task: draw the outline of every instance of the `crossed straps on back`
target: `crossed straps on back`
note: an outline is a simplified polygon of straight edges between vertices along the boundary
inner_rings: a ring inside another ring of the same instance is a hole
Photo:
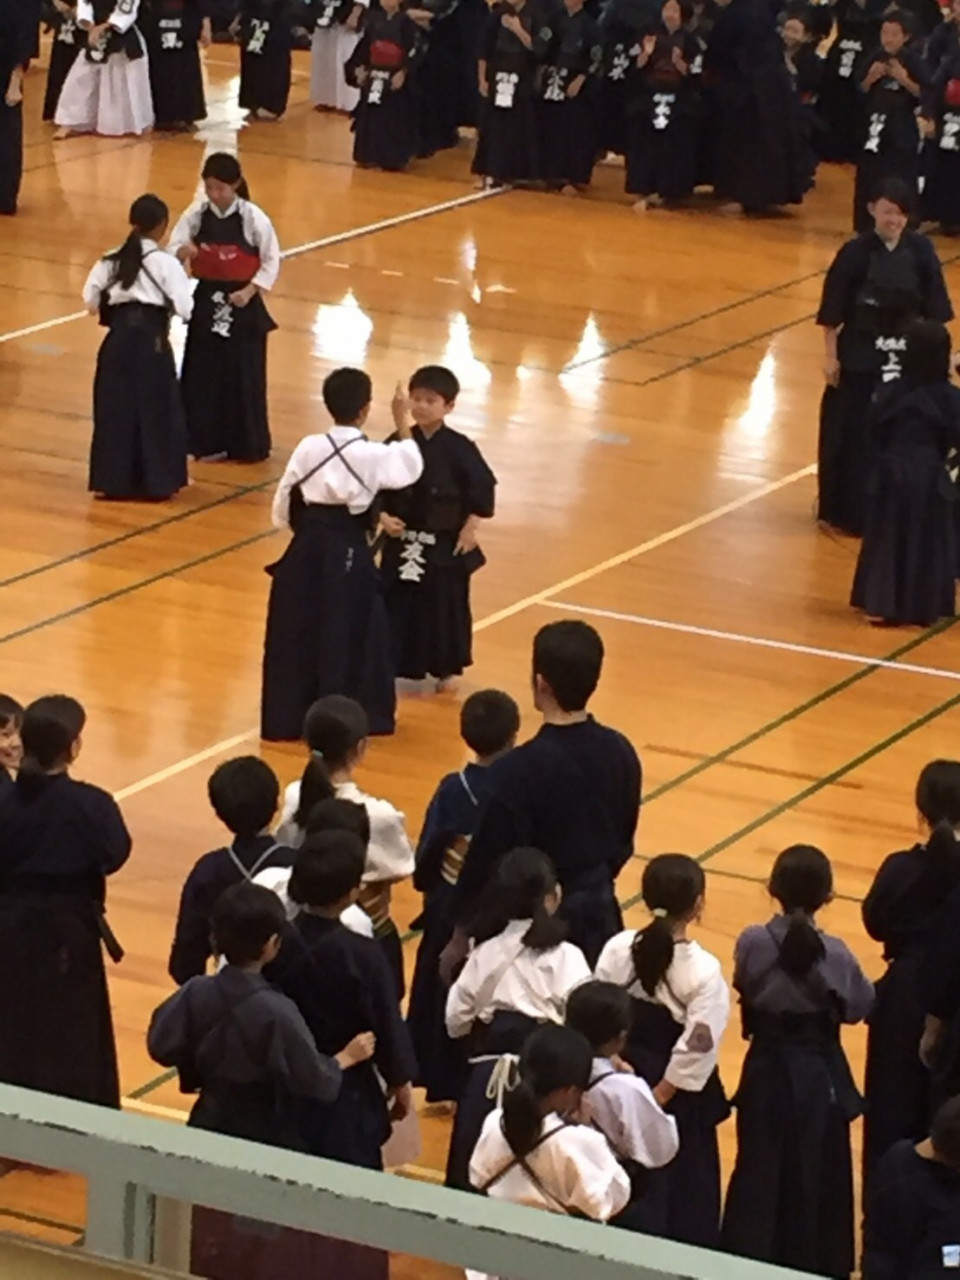
[[[324,436],[331,448],[331,452],[295,483],[300,489],[311,478],[325,467],[335,458],[339,458],[352,477],[368,492],[373,492],[370,486],[356,470],[344,455],[346,450],[351,445],[365,439],[362,435],[351,439],[339,444],[328,433]]]
[[[563,1120],[560,1124],[542,1134],[524,1156],[513,1156],[509,1162],[477,1189],[481,1194],[485,1194],[515,1168],[520,1168],[545,1198],[553,1203],[564,1214],[569,1216],[574,1213],[557,1195],[548,1188],[529,1164],[529,1156],[556,1134],[572,1125]]]

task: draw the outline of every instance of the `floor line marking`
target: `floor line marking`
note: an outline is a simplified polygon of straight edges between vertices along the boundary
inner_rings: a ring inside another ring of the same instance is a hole
[[[544,606],[558,611],[625,622],[629,624],[738,643],[792,653],[921,675],[960,681],[960,671],[900,662],[884,658],[829,649],[682,623],[550,600],[544,602]]]
[[[291,247],[281,252],[281,258],[287,260],[320,249],[361,238],[455,209],[507,194],[508,188],[496,188],[471,193],[392,217],[324,237]],[[0,334],[0,344],[27,337],[89,316],[88,311],[78,311],[16,330]]]
[[[541,604],[562,592],[586,582],[603,573],[620,566],[641,555],[670,543],[791,485],[815,473],[817,464],[810,464],[777,480],[768,482],[758,488],[690,520],[683,524],[638,544],[587,569],[528,596],[480,620],[474,627],[474,632],[480,632],[535,605]]]
[[[114,798],[119,802],[172,778],[197,765],[244,744],[258,732],[254,729],[234,736],[204,749],[133,784],[114,793]]]

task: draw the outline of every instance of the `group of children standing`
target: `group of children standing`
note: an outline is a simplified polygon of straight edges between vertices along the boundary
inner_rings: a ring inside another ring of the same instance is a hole
[[[776,858],[769,885],[778,912],[737,939],[733,977],[748,1049],[738,1089],[729,1101],[716,1067],[731,1008],[721,964],[693,936],[706,906],[702,865],[683,854],[662,854],[646,862],[641,887],[648,923],[624,930],[611,891],[639,815],[640,765],[625,738],[594,721],[586,709],[603,665],[600,637],[582,622],[557,622],[537,633],[533,690],[544,724],[533,740],[517,747],[519,709],[503,692],[474,693],[462,708],[462,733],[477,759],[439,784],[415,853],[398,810],[357,785],[368,732],[362,708],[342,696],[321,698],[307,717],[309,762],[283,799],[274,772],[256,757],[227,760],[210,777],[209,798],[232,841],[198,860],[183,889],[169,965],[179,989],[153,1014],[147,1042],[157,1062],[178,1068],[184,1091],[198,1094],[190,1124],[379,1170],[392,1126],[411,1114],[413,1085],[424,1085],[428,1100],[458,1102],[446,1175],[453,1187],[841,1279],[853,1273],[855,1240],[850,1125],[865,1110],[865,1280],[919,1280],[952,1263],[960,1228],[960,1104],[956,1029],[960,1022],[960,763],[935,760],[920,775],[916,795],[923,842],[884,861],[862,909],[867,929],[883,946],[889,969],[875,991],[845,943],[816,925],[834,890],[831,863],[818,848],[794,845]],[[116,1056],[99,939],[116,961],[123,953],[106,920],[104,882],[130,855],[130,838],[111,797],[70,777],[85,719],[79,703],[57,695],[22,708],[0,698],[0,822],[4,831],[0,943],[24,979],[0,991],[0,1014],[9,1029],[0,1057],[3,1081],[118,1106]],[[423,931],[406,1018],[401,1013],[404,959],[390,911],[390,885],[412,873],[424,894]],[[840,1027],[870,1019],[864,1100],[841,1050]],[[717,1131],[735,1109],[738,1151],[723,1209]],[[590,829],[596,839],[575,863],[567,833]],[[383,1254],[362,1250],[370,1274],[386,1275]],[[605,789],[587,771],[598,756]]]

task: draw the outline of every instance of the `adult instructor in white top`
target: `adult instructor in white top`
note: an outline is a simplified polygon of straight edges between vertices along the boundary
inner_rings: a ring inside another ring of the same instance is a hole
[[[317,698],[336,693],[353,698],[365,708],[374,734],[387,735],[395,731],[395,682],[388,622],[373,554],[371,509],[380,490],[403,489],[418,480],[423,468],[422,454],[406,428],[390,445],[368,441],[363,431],[371,407],[372,385],[367,373],[344,367],[330,374],[323,385],[323,399],[334,425],[327,433],[306,436],[295,449],[277,489],[272,514],[275,527],[292,529],[293,536],[280,560],[267,568],[272,577],[265,641],[261,718],[262,737],[270,742],[300,739],[307,710]]]

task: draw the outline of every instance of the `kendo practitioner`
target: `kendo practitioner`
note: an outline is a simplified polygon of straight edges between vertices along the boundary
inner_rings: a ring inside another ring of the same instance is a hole
[[[415,372],[409,383],[409,410],[414,420],[412,435],[423,455],[424,471],[412,487],[384,494],[381,528],[387,534],[381,561],[381,574],[393,638],[396,674],[399,678],[421,681],[431,676],[441,688],[472,664],[472,619],[469,591],[473,575],[487,562],[478,542],[479,524],[494,515],[496,479],[474,441],[447,425],[445,418],[453,410],[461,387],[452,371],[438,366],[425,366]],[[408,402],[400,395],[393,404],[397,428],[406,423]]]
[[[818,929],[815,916],[832,897],[833,877],[830,862],[818,848],[794,845],[777,856],[769,889],[782,911],[766,924],[747,927],[736,943],[734,987],[740,993],[743,1034],[750,1042],[735,1103],[737,1115],[737,1158],[728,1191],[723,1226],[723,1244],[729,1252],[800,1271],[846,1280],[854,1269],[854,1201],[850,1125],[863,1108],[840,1042],[840,1026],[862,1023],[872,1008],[875,990],[845,942]]]
[[[279,120],[286,111],[291,83],[294,13],[293,0],[241,0],[240,13],[237,20],[238,37],[241,49],[241,76],[239,94],[239,107],[249,110],[253,119]]]
[[[155,120],[145,42],[137,24],[140,0],[77,0],[77,23],[87,34],[86,47],[82,56],[75,60],[66,77],[55,112],[56,138],[63,139],[74,134],[95,133],[106,136],[141,135],[151,130]]]
[[[102,258],[92,269],[83,291],[84,303],[109,331],[98,354],[94,393],[94,430],[91,448],[89,488],[105,498],[163,500],[171,497],[188,483],[186,424],[169,336],[170,314],[189,320],[193,305],[189,281],[178,259],[158,248],[168,226],[168,207],[154,195],[143,195],[134,202],[130,211],[131,232],[122,247]]]
[[[949,470],[960,448],[960,389],[951,384],[951,343],[949,331],[938,321],[916,320],[907,331],[902,377],[876,393],[868,422],[874,466],[867,485],[864,530],[850,601],[874,623],[929,626],[956,613],[957,541],[957,491]]]
[[[272,577],[265,641],[261,722],[262,737],[268,741],[299,740],[308,709],[319,697],[337,693],[354,699],[366,710],[371,734],[392,734],[395,724],[396,691],[388,619],[368,534],[373,532],[370,511],[380,490],[405,488],[415,481],[423,471],[423,454],[407,432],[394,444],[368,442],[362,431],[369,414],[372,389],[369,377],[359,370],[340,369],[325,379],[323,398],[334,424],[328,433],[307,436],[293,452],[277,490],[272,511],[274,526],[294,534],[281,559],[267,570]]]
[[[715,193],[724,203],[724,213],[757,212],[773,207],[800,203],[810,184],[799,108],[784,59],[783,50],[772,7],[764,0],[719,0],[719,14],[704,55],[703,74],[712,87],[712,105],[718,110]]]
[[[44,121],[53,121],[60,95],[67,76],[78,55],[86,45],[86,34],[77,24],[76,0],[51,0],[53,11],[52,32],[53,32],[42,116]]]
[[[855,162],[863,145],[862,133],[864,110],[863,96],[859,88],[858,72],[863,58],[878,42],[883,11],[888,7],[887,0],[838,0],[833,7],[836,23],[836,36],[827,53],[819,101],[819,113],[825,129],[819,141],[821,159],[838,162]]]
[[[380,4],[368,14],[361,39],[346,65],[344,73],[348,82],[358,87],[360,95],[354,114],[354,162],[363,167],[373,167],[388,171],[402,171],[417,154],[417,117],[415,92],[412,78],[421,47],[418,25],[400,8],[400,0],[380,0]]]
[[[23,69],[30,56],[39,21],[39,0],[0,0],[0,215],[16,214],[23,167],[23,149],[22,90]]]
[[[281,263],[277,235],[267,214],[252,201],[237,158],[226,153],[214,153],[205,160],[202,175],[206,195],[183,214],[171,234],[169,245],[198,281],[183,360],[182,385],[191,452],[197,459],[254,462],[268,458],[271,449],[266,390],[268,334],[276,328],[261,295],[274,287]]]
[[[462,81],[466,79],[471,87],[476,85],[475,53],[472,60],[464,57],[460,45],[460,26],[456,17],[462,0],[419,0],[413,5],[405,7],[406,15],[420,27],[423,48],[417,60],[413,76],[417,122],[417,156],[426,158],[442,150],[455,148],[459,143],[460,101],[464,91]]]
[[[536,0],[497,0],[490,11],[481,40],[478,64],[478,84],[483,103],[472,171],[494,184],[535,181],[540,172],[537,99],[538,71],[546,46],[546,28]]]
[[[805,151],[805,158],[810,184],[814,183],[818,161],[817,147],[823,127],[818,112],[818,99],[826,64],[816,48],[820,38],[817,27],[817,18],[811,6],[804,5],[788,12],[781,29],[786,63],[800,110]]]
[[[892,853],[882,862],[862,906],[863,923],[870,937],[882,944],[886,969],[876,985],[876,1003],[869,1020],[865,1074],[866,1105],[863,1140],[863,1182],[867,1201],[880,1163],[888,1149],[904,1139],[919,1143],[929,1129],[930,1076],[917,1050],[924,1031],[924,968],[942,913],[960,882],[960,762],[937,759],[924,766],[915,785],[914,804],[921,839],[913,847]],[[955,936],[955,916],[949,918],[949,931]]]
[[[311,13],[314,23],[312,39],[310,86],[311,101],[318,111],[332,110],[352,114],[359,100],[358,89],[346,81],[344,70],[360,39],[360,31],[370,0],[312,0]]]
[[[943,22],[931,36],[927,46],[926,59],[931,79],[924,96],[921,114],[928,123],[927,132],[932,135],[927,145],[927,168],[922,196],[922,214],[924,219],[939,223],[941,232],[950,235],[960,234],[960,0],[953,0],[951,18]]]
[[[701,58],[700,43],[684,26],[688,11],[681,0],[663,0],[658,29],[643,36],[628,81],[625,190],[636,197],[635,207],[640,210],[687,197],[693,192],[697,176],[697,142],[700,118],[699,78],[695,71]]]
[[[593,720],[586,707],[598,684],[603,660],[603,643],[596,630],[581,621],[563,620],[540,629],[533,645],[534,701],[544,720],[538,735],[490,766],[487,795],[458,880],[455,914],[459,923],[441,961],[447,974],[467,951],[465,922],[500,858],[515,847],[537,847],[553,861],[563,893],[560,914],[568,925],[570,941],[581,948],[590,964],[594,964],[605,942],[620,929],[622,919],[614,890],[615,878],[631,856],[640,807],[641,765],[634,748],[622,734]]]
[[[68,771],[80,752],[86,713],[74,699],[58,694],[38,699],[26,709],[22,729],[23,756],[16,781],[0,790],[0,959],[10,979],[0,987],[0,1078],[4,1083],[115,1108],[121,1104],[112,1017],[103,957],[104,944],[115,962],[124,955],[105,918],[106,878],[120,869],[129,857],[132,842],[116,802],[102,789],[73,779]]]
[[[601,13],[599,25],[603,54],[603,63],[599,97],[600,129],[598,144],[600,154],[608,153],[625,155],[627,146],[628,92],[632,71],[641,47],[641,37],[655,31],[659,21],[659,12],[656,0],[610,0]]]
[[[562,188],[568,195],[589,185],[597,157],[599,124],[599,94],[603,52],[598,24],[584,8],[584,0],[565,0],[549,18],[540,37],[546,45],[540,75],[539,115],[540,178],[551,188]]]
[[[877,1174],[875,1193],[865,1198],[864,1247],[862,1261],[862,1280],[932,1280],[960,1267],[960,1163],[960,1098],[955,1097],[943,1105],[934,1117],[928,1137],[916,1143],[907,1139],[896,1144],[881,1161]]]
[[[854,229],[861,233],[871,230],[872,220],[867,204],[884,178],[898,178],[906,184],[916,205],[919,193],[920,159],[920,136],[917,118],[918,101],[929,79],[927,68],[918,52],[908,46],[912,21],[901,11],[890,11],[883,17],[879,46],[864,57],[857,74],[865,100],[861,150],[858,154],[854,195],[853,218]]]
[[[821,405],[818,456],[818,520],[855,537],[863,532],[865,488],[871,464],[866,418],[876,389],[900,377],[907,329],[912,319],[927,318],[947,322],[954,316],[937,253],[927,237],[906,228],[913,208],[910,189],[896,178],[882,182],[869,208],[875,229],[846,242],[827,271],[817,322],[824,330],[826,386]]]
[[[207,113],[199,49],[209,47],[212,40],[212,26],[207,0],[150,0],[143,21],[148,50],[150,74],[157,128],[166,131],[188,131],[193,124],[206,118]]]

